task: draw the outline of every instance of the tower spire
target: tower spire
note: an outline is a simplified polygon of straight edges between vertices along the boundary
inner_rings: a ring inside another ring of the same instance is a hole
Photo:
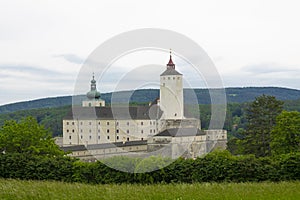
[[[175,69],[175,65],[172,60],[172,51],[170,48],[170,57],[169,61],[167,65],[167,69]]]

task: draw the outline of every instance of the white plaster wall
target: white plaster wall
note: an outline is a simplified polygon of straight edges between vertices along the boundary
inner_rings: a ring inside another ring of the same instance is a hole
[[[164,112],[163,118],[168,119],[182,119],[183,117],[183,90],[182,79],[182,75],[170,75],[168,76],[161,76],[160,79],[160,104],[161,108]]]
[[[96,120],[88,119],[86,120],[63,120],[63,144],[64,146],[84,144],[84,145],[95,144],[99,144],[115,142],[119,142],[139,140],[146,140],[149,136],[157,133],[157,124],[156,120],[118,120],[106,119]]]
[[[90,100],[82,101],[82,106],[85,107],[101,107],[105,106],[105,101],[101,99],[97,100]]]

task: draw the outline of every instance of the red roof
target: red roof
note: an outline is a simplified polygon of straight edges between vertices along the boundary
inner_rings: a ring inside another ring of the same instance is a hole
[[[172,60],[172,56],[170,54],[170,58],[168,63],[167,66],[169,68],[175,69],[175,65]]]

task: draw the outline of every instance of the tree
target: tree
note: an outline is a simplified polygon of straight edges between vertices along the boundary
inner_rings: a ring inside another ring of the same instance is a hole
[[[284,111],[277,117],[276,121],[276,125],[272,131],[271,134],[271,148],[273,153],[276,154],[282,154],[291,153],[293,152],[300,151],[300,112],[294,111],[290,112],[286,111]]]
[[[271,155],[270,142],[271,138],[270,137],[271,132],[276,122],[276,117],[282,112],[283,102],[278,100],[273,96],[262,95],[258,97],[252,102],[251,102],[246,110],[247,125],[245,133],[245,138],[243,139],[244,153],[247,154],[254,154],[258,157],[263,156],[267,156]]]
[[[0,150],[4,153],[23,153],[35,155],[63,155],[63,153],[55,143],[51,135],[50,131],[46,129],[41,125],[39,125],[35,119],[31,117],[27,117],[22,119],[19,123],[13,120],[7,121],[5,123],[0,129]]]

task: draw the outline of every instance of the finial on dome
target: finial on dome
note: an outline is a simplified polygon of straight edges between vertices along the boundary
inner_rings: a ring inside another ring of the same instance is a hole
[[[167,66],[168,69],[175,69],[175,65],[172,60],[172,51],[170,48],[170,58],[168,63]]]

